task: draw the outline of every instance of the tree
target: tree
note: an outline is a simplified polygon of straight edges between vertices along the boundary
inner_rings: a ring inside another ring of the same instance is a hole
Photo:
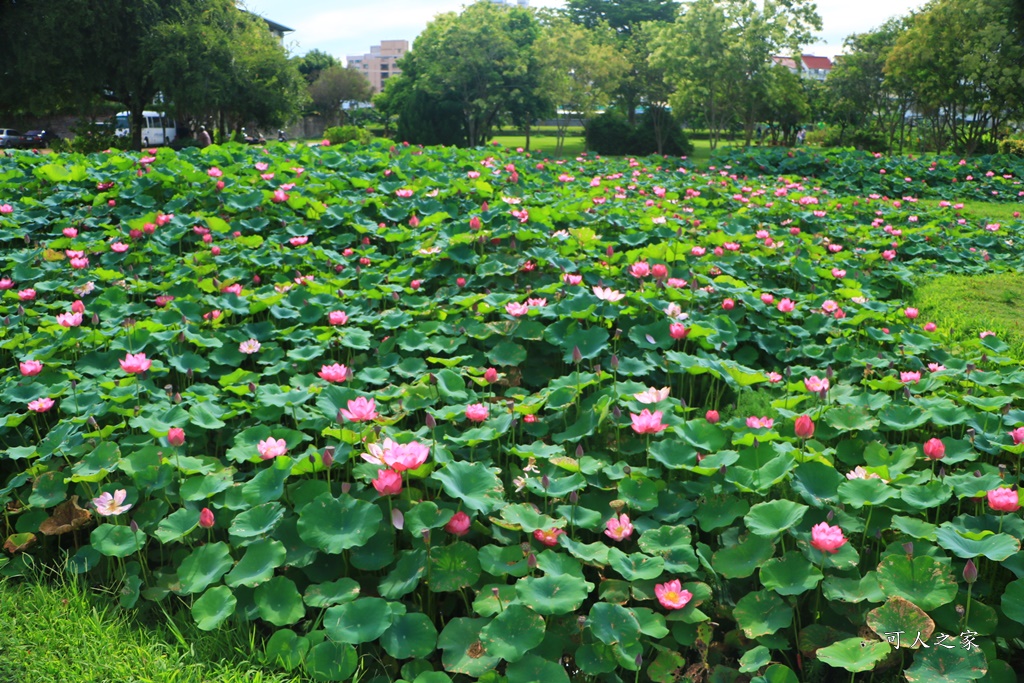
[[[332,55],[317,49],[310,51],[302,57],[298,59],[298,69],[308,84],[312,85],[324,70],[341,65],[340,61]]]
[[[640,24],[646,22],[673,22],[676,17],[681,3],[675,0],[568,0],[565,12],[571,21],[587,28],[594,28],[607,24],[617,32],[629,35]]]
[[[306,98],[305,85],[295,61],[289,59],[285,50],[260,18],[237,9],[232,0],[207,0],[201,9],[181,22],[167,23],[156,28],[150,41],[151,48],[158,56],[153,60],[152,75],[165,99],[173,106],[179,119],[214,120],[219,121],[222,137],[231,129],[236,130],[249,123],[260,127],[282,125],[296,115]]]
[[[617,48],[614,35],[608,28],[587,29],[563,19],[555,19],[545,27],[543,36],[538,41],[537,50],[544,70],[542,79],[544,91],[560,106],[563,112],[558,125],[557,151],[561,150],[569,124],[574,117],[586,120],[600,107],[610,105],[614,91],[627,70],[627,63]]]
[[[351,67],[332,66],[322,71],[317,79],[309,88],[310,97],[321,114],[326,117],[331,124],[344,117],[344,108],[346,103],[369,102],[373,95],[372,85],[360,71]]]
[[[848,131],[852,129],[859,145],[879,137],[887,152],[903,147],[903,130],[911,103],[911,93],[902,80],[895,77],[886,78],[884,68],[888,56],[906,25],[902,17],[891,20],[869,32],[848,36],[845,42],[845,53],[837,61],[825,84],[830,120],[840,128],[839,144],[846,144]]]
[[[821,22],[813,2],[806,0],[694,0],[675,23],[658,32],[652,57],[653,63],[665,69],[667,77],[681,84],[674,102],[691,111],[703,109],[713,149],[717,144],[721,130],[730,121],[739,121],[745,130],[746,144],[750,145],[755,126],[763,115],[773,64],[772,57],[781,53],[799,55],[801,45],[810,41],[815,30],[820,30]]]
[[[885,66],[885,77],[907,83],[913,91],[915,107],[930,123],[934,137],[933,146],[940,150],[948,144],[959,153],[973,154],[988,136],[998,138],[1006,121],[1015,119],[1024,109],[1024,44],[1014,32],[1016,27],[1014,0],[933,0],[924,10],[910,19],[908,28],[900,35],[887,58]]]
[[[411,51],[402,58],[400,67],[414,89],[436,102],[454,102],[462,112],[466,142],[470,146],[478,146],[487,140],[500,115],[514,107],[517,98],[536,95],[529,87],[532,60],[530,52],[536,31],[536,20],[530,11],[522,8],[501,6],[485,1],[468,6],[461,14],[449,13],[438,15],[417,38]],[[406,102],[423,101],[422,96]]]

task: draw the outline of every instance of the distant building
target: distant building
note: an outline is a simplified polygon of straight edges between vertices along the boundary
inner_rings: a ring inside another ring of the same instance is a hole
[[[395,64],[409,49],[409,42],[405,40],[386,40],[377,45],[371,47],[369,53],[359,56],[346,56],[346,62],[349,67],[358,69],[369,81],[373,87],[375,92],[381,92],[388,78],[402,72]]]
[[[773,61],[789,69],[792,73],[799,74],[801,77],[821,81],[825,81],[829,73],[833,67],[832,61],[827,57],[808,55],[801,55],[799,65],[793,57],[773,56]]]

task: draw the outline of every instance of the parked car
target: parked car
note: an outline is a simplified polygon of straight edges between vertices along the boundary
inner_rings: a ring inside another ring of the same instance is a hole
[[[30,130],[23,135],[26,140],[26,146],[38,148],[50,147],[53,142],[60,140],[60,136],[51,131],[45,130]]]
[[[20,148],[26,146],[27,142],[26,138],[17,130],[4,128],[0,128],[0,148],[5,148],[9,149]]]

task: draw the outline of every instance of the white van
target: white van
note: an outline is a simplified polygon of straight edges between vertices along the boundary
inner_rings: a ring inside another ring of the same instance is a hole
[[[176,122],[162,113],[153,111],[143,111],[142,146],[154,146],[168,144],[176,138]],[[126,137],[130,136],[130,112],[119,112],[116,116],[115,136]]]

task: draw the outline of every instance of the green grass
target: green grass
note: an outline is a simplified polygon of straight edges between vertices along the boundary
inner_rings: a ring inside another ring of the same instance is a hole
[[[531,134],[530,150],[534,152],[540,151],[554,157],[557,139],[554,135],[543,135]],[[583,135],[567,135],[564,142],[561,157],[574,157],[587,150]],[[525,148],[526,144],[525,135],[500,135],[494,137],[493,141],[510,148]]]
[[[1013,357],[1024,361],[1024,273],[1001,273],[981,276],[947,275],[929,280],[916,290],[913,298],[922,320],[935,322],[940,333],[946,336],[946,343],[953,346],[978,339],[980,332],[987,330],[995,332],[999,339],[1008,344]]]
[[[1009,221],[1016,220],[1012,214],[1016,211],[1021,211],[1021,204],[1017,202],[994,202],[966,201],[960,213],[963,217],[992,222]],[[933,210],[938,207],[939,200],[921,199],[915,205]]]
[[[28,583],[2,580],[0,584],[0,681],[19,683],[299,683],[300,679],[264,670],[258,662],[258,648],[253,632],[236,629],[207,633],[197,630],[188,614],[168,620],[160,611],[153,612],[149,625],[129,619],[127,612],[119,608],[113,596],[92,594],[71,579],[56,586],[34,580]]]

